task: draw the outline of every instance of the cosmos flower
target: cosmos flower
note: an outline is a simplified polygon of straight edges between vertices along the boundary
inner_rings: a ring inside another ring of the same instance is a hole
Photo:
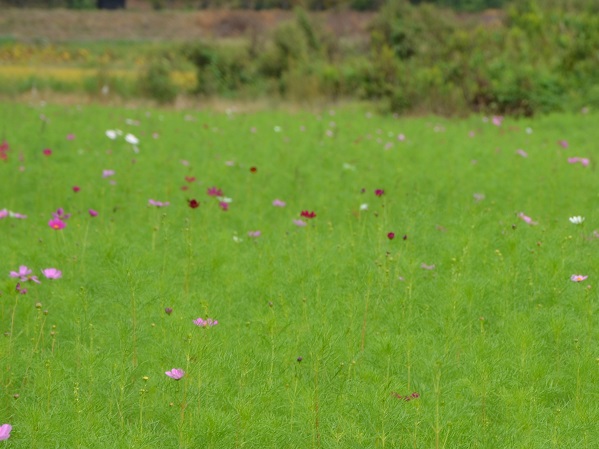
[[[300,216],[306,218],[311,219],[316,217],[316,213],[313,211],[309,211],[305,210],[300,213]]]
[[[192,200],[188,200],[188,205],[193,209],[198,208],[200,204],[196,199],[190,199]]]
[[[165,207],[170,205],[170,202],[164,202],[158,201],[151,199],[149,199],[148,202],[149,205],[157,207]]]
[[[43,275],[47,278],[50,279],[58,279],[62,277],[62,272],[59,270],[55,268],[47,268],[42,270]]]
[[[221,189],[213,186],[207,189],[207,194],[210,196],[219,197],[223,196],[223,193]]]
[[[376,196],[380,197],[381,196],[384,194],[384,190],[382,189],[376,189],[374,192]]]
[[[205,320],[200,317],[193,321],[195,325],[199,326],[200,327],[212,327],[218,324],[218,320],[212,320],[210,317]]]
[[[43,154],[46,156],[51,156],[52,154],[52,150],[48,148],[47,148],[43,150]]]
[[[125,141],[130,144],[135,145],[139,144],[139,139],[135,136],[132,134],[128,133],[125,137]]]
[[[104,178],[110,177],[115,175],[115,171],[114,170],[106,169],[102,172],[103,179]]]
[[[395,236],[396,235],[392,232],[389,232],[387,235],[387,236],[389,240],[393,240]]]
[[[0,426],[0,441],[5,440],[6,440],[10,437],[11,429],[12,431],[12,426],[9,424],[4,424]]]
[[[286,205],[287,204],[283,201],[278,199],[274,199],[276,200],[273,200],[272,205],[276,207],[285,207]]]
[[[13,278],[19,278],[20,281],[24,282],[28,281],[32,281],[36,283],[40,283],[39,279],[35,276],[32,275],[32,270],[27,267],[27,266],[22,265],[19,267],[19,271],[11,271],[9,275]]]
[[[48,225],[52,228],[56,230],[60,230],[65,228],[66,227],[66,223],[59,218],[52,218],[48,223]]]
[[[91,217],[95,217],[99,214],[98,213],[97,211],[93,209],[89,209],[88,212]]]
[[[528,216],[521,212],[518,215],[518,217],[528,224],[532,225],[536,225],[537,223],[538,222],[534,222],[531,217]]]
[[[585,275],[573,274],[570,278],[571,281],[576,282],[581,282],[587,279],[589,275]]]
[[[304,227],[307,226],[307,223],[304,221],[300,219],[296,219],[298,220],[293,220],[293,222],[296,226],[300,227]]]
[[[166,375],[171,378],[175,380],[180,380],[183,376],[184,378],[185,373],[183,370],[175,368],[171,369],[173,370],[167,371],[165,373]]]
[[[585,220],[585,218],[581,216],[574,216],[569,218],[569,221],[574,224],[582,224]]]
[[[522,157],[527,158],[528,156],[528,155],[524,150],[520,149],[518,149],[517,151],[516,149],[516,154],[517,154]]]

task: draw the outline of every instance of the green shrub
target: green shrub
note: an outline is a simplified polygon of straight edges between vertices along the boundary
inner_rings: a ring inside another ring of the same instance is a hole
[[[176,99],[178,92],[177,88],[171,79],[171,74],[172,68],[171,63],[166,57],[157,57],[148,64],[139,81],[141,92],[148,97],[153,99],[163,104],[170,103]]]

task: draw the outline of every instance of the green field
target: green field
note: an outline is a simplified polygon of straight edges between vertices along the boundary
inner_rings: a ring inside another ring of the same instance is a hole
[[[565,114],[500,122],[479,116],[459,120],[434,117],[394,118],[353,106],[319,111],[219,112],[0,103],[0,176],[0,356],[0,424],[12,424],[10,438],[0,443],[5,448],[541,448],[594,448],[598,439],[599,338],[596,257],[599,241],[596,113]],[[48,226],[60,207],[64,229]],[[47,279],[41,269],[60,269],[60,279]],[[196,326],[197,318],[219,320],[216,326]],[[186,372],[179,381],[164,374],[174,368]],[[128,133],[140,140],[136,146],[125,141]],[[150,205],[149,200],[171,203],[163,208]],[[33,271],[10,277],[24,265]],[[586,218],[580,225],[568,220],[576,215]],[[122,130],[112,141],[105,131]],[[589,276],[578,283],[572,275]]]

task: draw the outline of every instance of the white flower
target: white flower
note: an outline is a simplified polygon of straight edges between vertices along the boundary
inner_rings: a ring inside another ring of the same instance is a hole
[[[232,203],[233,201],[233,199],[228,197],[221,196],[217,197],[217,198],[219,202],[228,203]]]
[[[585,218],[581,216],[574,216],[569,218],[569,221],[574,224],[581,224],[584,222]]]
[[[128,133],[127,135],[126,133],[125,139],[127,142],[133,145],[135,145],[139,144],[139,139],[132,134]]]
[[[107,137],[111,139],[112,140],[116,139],[117,135],[117,131],[113,130],[107,130],[105,133]]]
[[[368,204],[366,203],[364,203],[360,205],[360,210],[363,211],[368,210]]]

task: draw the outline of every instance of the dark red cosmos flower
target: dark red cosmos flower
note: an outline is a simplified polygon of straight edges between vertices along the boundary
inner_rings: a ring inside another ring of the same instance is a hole
[[[306,210],[301,212],[300,216],[306,218],[311,219],[316,217],[316,215],[314,211],[309,212],[309,211]]]
[[[250,168],[250,172],[252,173],[256,173],[257,171],[257,167],[253,166]]]
[[[394,240],[395,234],[393,232],[389,232],[387,235],[388,239],[392,240],[393,238]]]
[[[200,203],[195,199],[190,199],[192,200],[188,200],[188,206],[194,209],[198,207],[199,207]]]
[[[196,181],[196,178],[192,176],[185,176],[185,180],[189,183],[192,183]]]

